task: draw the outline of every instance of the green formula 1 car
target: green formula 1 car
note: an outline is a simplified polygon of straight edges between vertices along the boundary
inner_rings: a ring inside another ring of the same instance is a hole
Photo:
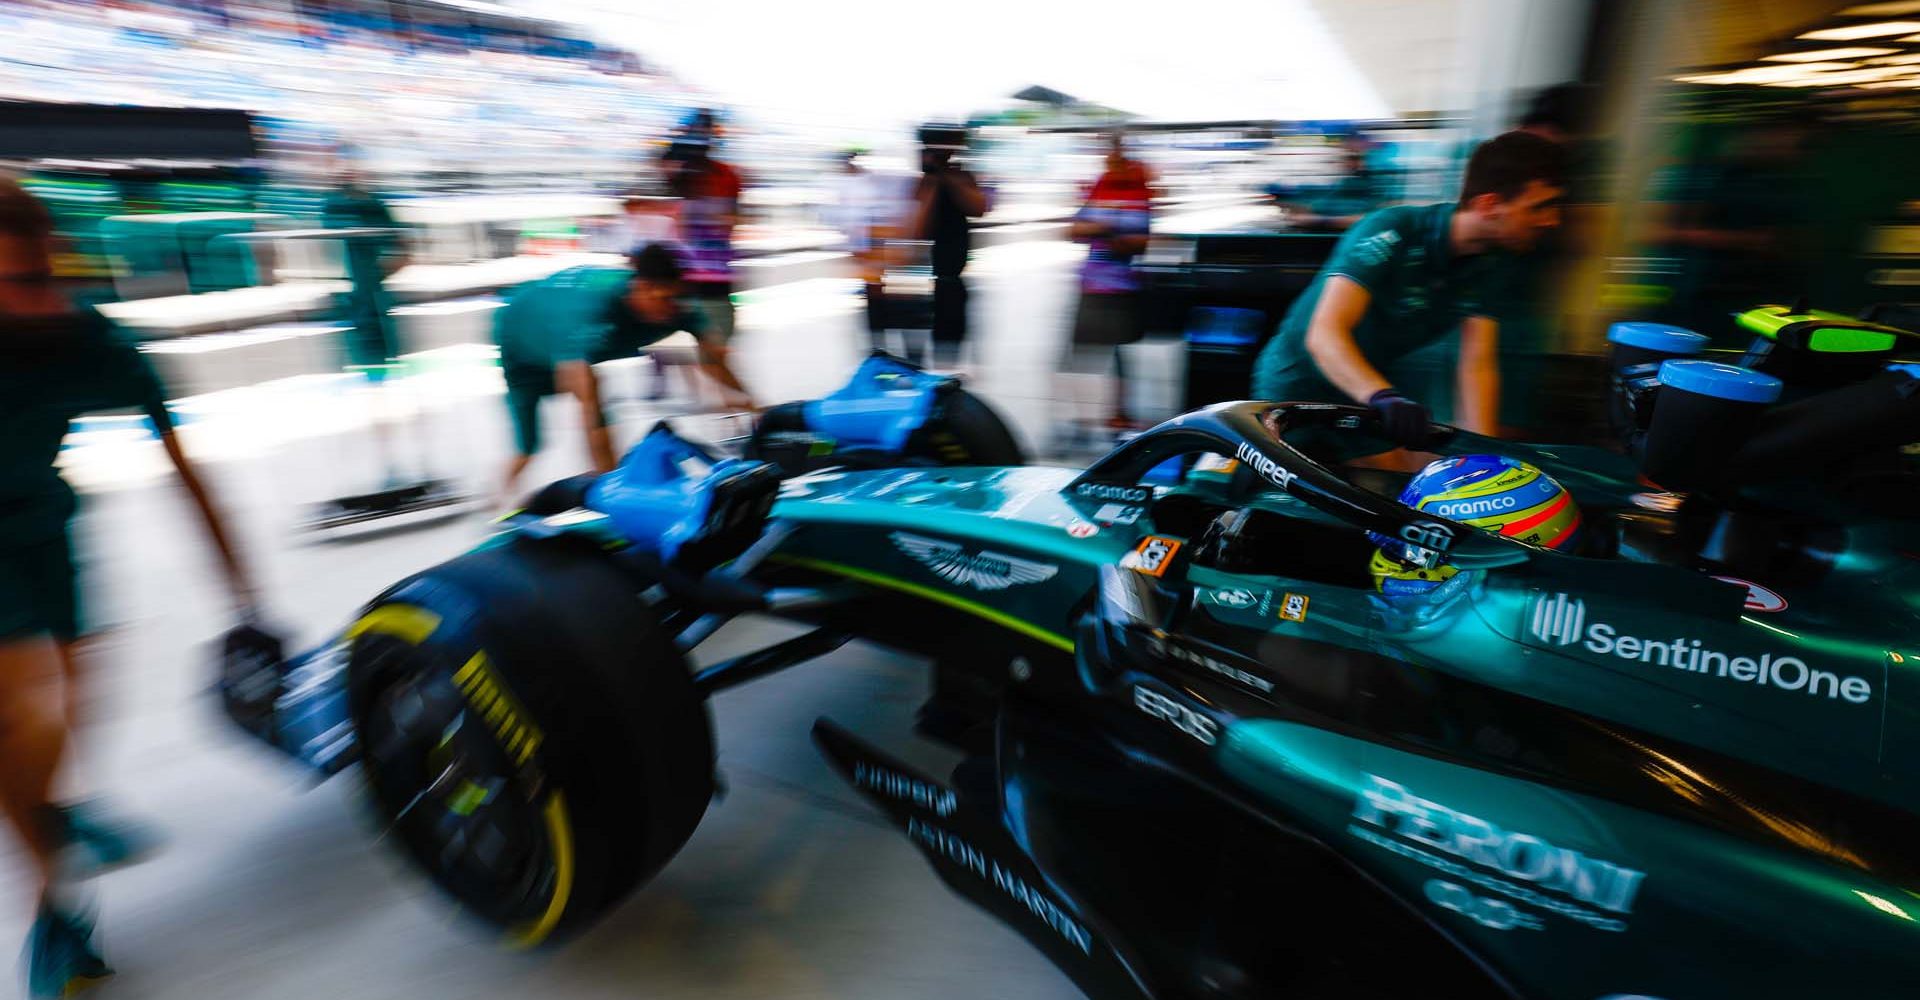
[[[1511,444],[1435,425],[1432,452],[1508,456],[1539,467],[1569,490],[1586,518],[1581,547],[1551,551],[1422,512],[1393,500],[1403,476],[1337,469],[1292,444],[1307,438],[1382,448],[1371,413],[1357,407],[1249,402],[1216,405],[1161,424],[1084,469],[907,464],[862,470],[820,461],[803,471],[711,455],[660,427],[606,477],[553,490],[478,550],[399,582],[323,651],[228,680],[235,712],[265,738],[330,771],[358,760],[398,845],[465,910],[527,944],[584,928],[663,866],[696,827],[716,787],[707,695],[865,640],[927,659],[932,680],[919,731],[965,753],[952,774],[924,774],[826,719],[813,734],[827,761],[894,823],[951,888],[1020,931],[1094,997],[1912,997],[1920,994],[1920,641],[1920,482],[1884,433],[1824,444],[1809,461],[1806,434],[1770,420],[1799,404],[1786,400],[1746,414],[1746,438],[1774,451],[1723,448],[1685,494],[1647,484],[1635,456],[1672,455],[1672,442],[1640,440],[1627,452]],[[857,414],[886,427],[882,450],[939,421],[946,382],[877,357],[839,400],[804,413],[840,441]],[[693,672],[682,654],[739,614],[772,614],[813,626],[797,638]],[[1367,567],[1381,537],[1413,545],[1454,570],[1443,585],[1413,597],[1382,594]],[[1881,384],[1901,441],[1916,439],[1911,373],[1878,368],[1833,392]],[[1694,405],[1676,378],[1639,434],[1681,433],[1661,421]],[[1634,384],[1629,420],[1654,398]]]

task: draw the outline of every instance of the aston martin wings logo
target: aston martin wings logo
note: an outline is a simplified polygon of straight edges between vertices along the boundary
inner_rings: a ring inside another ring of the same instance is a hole
[[[1038,583],[1052,578],[1059,571],[1057,566],[990,551],[969,553],[962,545],[901,532],[893,532],[890,537],[898,548],[948,582],[985,591],[1003,590],[1016,585]]]

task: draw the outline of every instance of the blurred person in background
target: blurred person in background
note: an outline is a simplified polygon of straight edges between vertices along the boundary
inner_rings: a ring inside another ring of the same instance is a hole
[[[1647,231],[1653,253],[1674,259],[1679,268],[1666,302],[1647,318],[1676,324],[1714,338],[1717,347],[1744,346],[1746,338],[1736,332],[1729,315],[1765,301],[1789,300],[1808,293],[1810,270],[1804,255],[1795,252],[1807,244],[1806,233],[1818,210],[1802,198],[1808,186],[1803,145],[1809,131],[1804,123],[1784,119],[1755,122],[1719,133],[1720,147],[1662,170],[1654,179],[1654,200],[1660,205]]]
[[[1255,363],[1253,386],[1258,398],[1280,401],[1360,402],[1376,412],[1386,438],[1406,448],[1425,443],[1431,418],[1427,407],[1401,394],[1381,372],[1384,365],[1459,329],[1457,424],[1475,433],[1496,434],[1500,383],[1497,362],[1499,319],[1511,290],[1511,254],[1528,252],[1557,223],[1565,184],[1565,152],[1561,145],[1528,133],[1510,132],[1483,143],[1470,157],[1458,203],[1389,207],[1370,214],[1343,236],[1315,280],[1294,304]]]
[[[636,355],[640,349],[682,330],[696,336],[703,370],[742,399],[747,395],[728,366],[725,351],[710,342],[706,314],[698,308],[699,300],[684,293],[683,267],[665,244],[654,243],[634,255],[627,267],[578,266],[518,287],[495,314],[493,330],[507,386],[506,401],[515,437],[515,452],[503,476],[504,499],[511,504],[519,477],[541,446],[540,405],[546,397],[566,392],[578,402],[589,455],[595,472],[609,472],[617,462],[593,364]]]
[[[989,199],[975,176],[954,159],[967,146],[967,131],[963,125],[929,124],[920,129],[922,175],[915,186],[908,233],[930,242],[933,283],[933,319],[932,336],[936,365],[949,366],[956,362],[967,335],[968,292],[962,276],[970,255],[972,221],[986,214]]]
[[[396,319],[391,312],[396,303],[384,282],[407,264],[408,256],[401,226],[385,203],[370,187],[354,155],[345,151],[335,160],[335,186],[327,193],[321,207],[322,225],[329,229],[370,231],[342,238],[345,271],[350,288],[345,305],[344,353],[348,369],[360,372],[376,387],[385,384],[403,350]],[[381,479],[375,489],[397,488],[405,480],[395,452],[392,415],[375,402],[369,422]]]
[[[674,237],[675,223],[672,199],[633,194],[622,199],[622,211],[607,228],[600,247],[603,252],[611,252],[629,256],[654,243],[671,241]]]
[[[885,350],[890,318],[884,285],[890,241],[897,236],[906,198],[904,181],[900,178],[876,173],[863,165],[864,149],[851,148],[840,153],[840,169],[834,180],[833,223],[842,235],[863,288],[866,322],[872,350]]]
[[[1287,213],[1289,227],[1316,231],[1339,232],[1349,229],[1368,213],[1388,200],[1386,182],[1369,163],[1374,144],[1355,131],[1344,136],[1341,141],[1342,175],[1333,185],[1308,192],[1301,197],[1278,188],[1272,188],[1275,199]]]
[[[351,366],[372,373],[383,372],[388,364],[401,353],[395,321],[391,315],[393,301],[384,281],[406,265],[408,257],[400,226],[384,201],[369,188],[362,170],[348,153],[336,160],[337,185],[329,192],[322,205],[322,225],[330,229],[366,229],[387,231],[344,240],[345,270],[351,287],[347,305],[347,357]]]
[[[702,109],[691,115],[662,159],[661,167],[669,193],[676,199],[677,238],[685,269],[684,283],[686,304],[702,318],[701,344],[709,370],[726,370],[726,356],[735,331],[732,265],[743,180],[737,169],[713,156],[713,148],[722,131],[713,111]],[[751,410],[753,401],[729,371],[729,380],[721,382],[723,406]]]
[[[0,603],[0,806],[28,849],[41,893],[25,956],[30,997],[57,997],[111,973],[91,944],[93,917],[82,909],[74,887],[76,879],[139,860],[155,839],[130,824],[111,822],[94,807],[54,804],[52,789],[76,719],[78,682],[77,645],[84,634],[77,572],[68,531],[77,500],[54,466],[71,419],[92,410],[137,406],[146,413],[209,535],[241,619],[254,618],[254,590],[221,517],[173,432],[161,384],[146,360],[109,320],[91,308],[76,308],[52,280],[53,223],[44,206],[12,180],[0,179],[0,400]]]
[[[1120,346],[1140,341],[1145,333],[1140,280],[1131,266],[1135,257],[1146,249],[1150,227],[1154,177],[1146,166],[1127,155],[1124,133],[1116,131],[1105,139],[1106,153],[1102,172],[1088,190],[1085,202],[1070,224],[1069,237],[1088,244],[1088,254],[1081,268],[1079,300],[1074,318],[1068,370],[1076,373],[1103,372],[1112,363],[1111,404],[1106,424],[1109,429],[1123,431],[1138,427],[1127,411],[1126,375]]]

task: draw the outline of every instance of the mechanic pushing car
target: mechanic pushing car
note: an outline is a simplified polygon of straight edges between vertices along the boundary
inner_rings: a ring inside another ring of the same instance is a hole
[[[543,398],[565,391],[579,400],[590,458],[596,470],[607,473],[616,461],[592,364],[634,355],[639,349],[684,329],[698,339],[702,369],[748,406],[753,404],[717,344],[710,343],[704,315],[687,307],[680,297],[682,268],[670,248],[654,243],[632,256],[630,267],[578,266],[518,288],[496,315],[493,330],[507,384],[507,401],[517,449],[504,474],[505,495],[511,497],[517,480],[541,443],[539,409]]]
[[[145,412],[205,524],[243,621],[253,617],[253,587],[216,509],[173,433],[161,384],[147,362],[98,311],[73,305],[52,278],[53,222],[45,207],[15,182],[0,179],[0,399],[0,581],[0,807],[28,849],[42,892],[25,954],[30,997],[59,997],[111,972],[91,945],[93,922],[76,900],[75,880],[138,860],[154,839],[125,824],[106,822],[96,809],[53,803],[53,786],[67,746],[77,705],[77,645],[84,633],[69,529],[76,498],[54,464],[72,418],[93,410],[137,405]]]
[[[1296,300],[1255,363],[1253,388],[1259,399],[1364,403],[1378,413],[1388,438],[1405,447],[1417,447],[1428,438],[1429,408],[1401,394],[1381,371],[1386,365],[1459,329],[1457,424],[1487,435],[1496,431],[1499,391],[1496,351],[1501,298],[1510,294],[1511,255],[1531,250],[1541,232],[1557,225],[1565,181],[1565,152],[1560,145],[1530,133],[1509,132],[1484,143],[1470,158],[1458,203],[1390,207],[1370,213],[1345,234],[1311,286]]]

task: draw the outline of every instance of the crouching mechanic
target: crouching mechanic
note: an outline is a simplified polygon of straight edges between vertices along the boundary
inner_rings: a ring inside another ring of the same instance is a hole
[[[680,301],[681,267],[668,247],[653,243],[632,256],[630,267],[577,266],[520,287],[496,314],[493,329],[507,385],[507,401],[517,449],[503,476],[507,496],[511,498],[518,478],[541,444],[539,409],[543,398],[565,392],[578,400],[590,457],[596,472],[614,469],[615,456],[592,364],[635,355],[640,349],[683,329],[698,339],[701,368],[727,391],[729,404],[752,408],[752,400],[726,363],[723,346],[708,341],[704,320]]]
[[[1313,283],[1294,303],[1256,362],[1252,387],[1259,399],[1362,403],[1377,411],[1386,437],[1403,448],[1424,444],[1431,418],[1427,407],[1401,394],[1381,371],[1388,364],[1459,329],[1457,424],[1478,433],[1495,433],[1500,388],[1496,356],[1499,299],[1512,295],[1509,254],[1531,251],[1541,233],[1557,225],[1564,186],[1564,151],[1558,143],[1516,131],[1485,142],[1471,155],[1458,203],[1390,207],[1367,214],[1342,237]],[[1292,442],[1311,451],[1325,453],[1330,442],[1315,439]]]
[[[1531,464],[1495,455],[1470,455],[1435,460],[1413,477],[1398,498],[1401,503],[1420,511],[1545,548],[1570,549],[1580,541],[1581,513],[1569,490]],[[1387,597],[1425,597],[1453,579],[1458,569],[1442,562],[1434,552],[1382,534],[1369,533],[1378,547],[1369,566],[1376,590]]]

